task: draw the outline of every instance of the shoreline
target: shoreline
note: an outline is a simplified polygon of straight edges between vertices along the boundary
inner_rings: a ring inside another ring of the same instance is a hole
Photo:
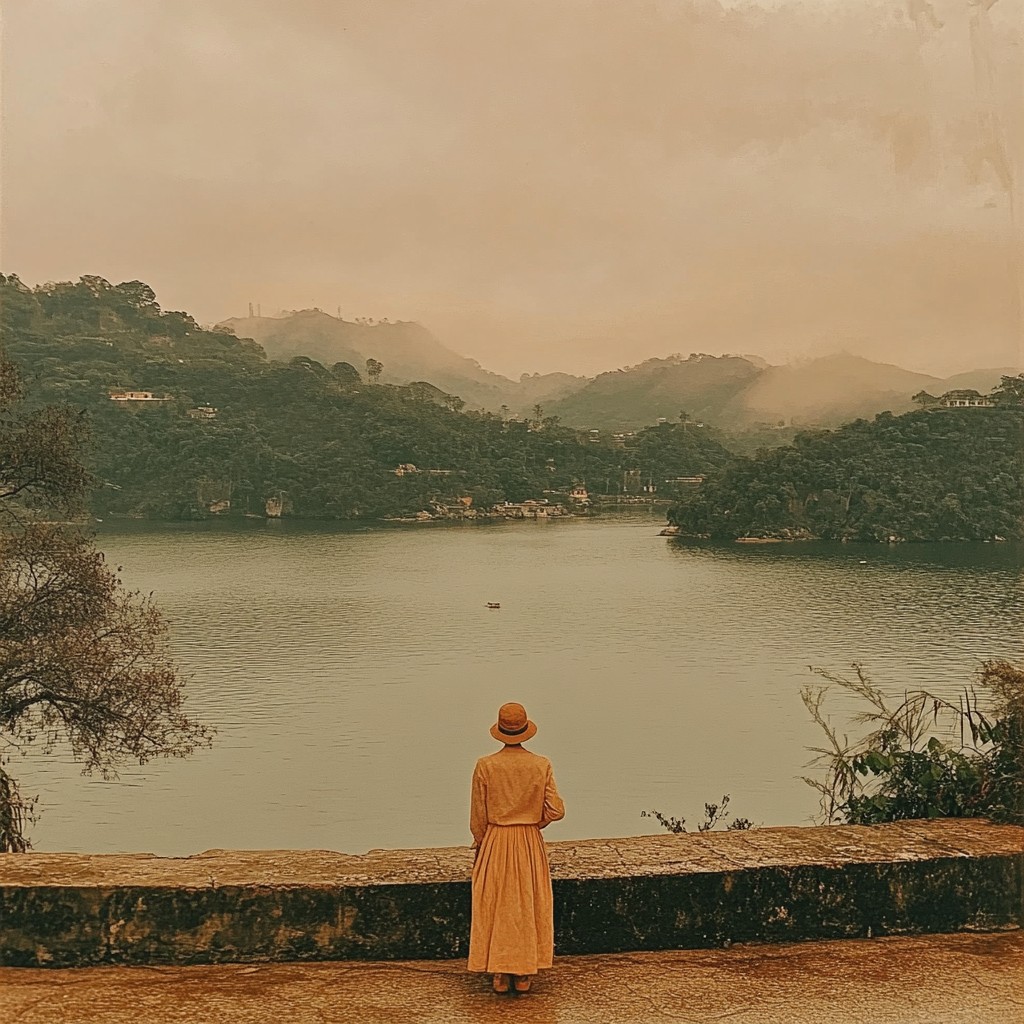
[[[429,526],[455,528],[509,524],[560,522],[573,523],[628,522],[650,524],[652,536],[693,546],[758,549],[806,544],[834,548],[865,547],[890,549],[934,545],[949,547],[985,546],[991,548],[1024,546],[1024,538],[974,539],[946,540],[941,539],[903,540],[844,539],[828,540],[815,536],[716,538],[705,535],[686,534],[654,514],[644,516],[640,511],[644,506],[634,506],[607,509],[587,514],[572,513],[550,516],[514,516],[492,515],[462,518],[446,517],[417,518],[411,517],[391,517],[348,519],[335,519],[288,516],[271,518],[253,515],[208,515],[203,517],[171,519],[124,515],[110,515],[70,524],[82,528],[91,528],[101,533],[115,532],[119,527],[173,531],[190,528],[267,529],[292,528],[305,531],[356,532],[372,532]]]
[[[965,539],[933,538],[909,540],[904,538],[894,539],[873,539],[853,538],[827,539],[813,535],[794,537],[758,537],[714,538],[708,535],[685,534],[678,532],[667,532],[673,527],[669,526],[659,535],[678,540],[704,544],[757,546],[781,544],[791,544],[812,543],[840,547],[853,544],[892,547],[934,544],[949,545],[1011,545],[1024,543],[1024,538],[1005,537]]]

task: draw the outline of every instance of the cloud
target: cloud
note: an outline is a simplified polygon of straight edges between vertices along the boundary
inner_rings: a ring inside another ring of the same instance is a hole
[[[164,303],[212,321],[242,311],[251,299],[269,308],[340,307],[348,314],[420,319],[455,347],[500,370],[598,369],[689,346],[787,354],[845,345],[936,370],[1018,358],[1008,197],[986,148],[994,114],[1010,111],[1016,0],[1000,0],[990,14],[995,91],[986,109],[976,87],[970,11],[956,0],[932,4],[943,27],[917,30],[903,1],[760,5],[699,0],[521,0],[513,4],[458,0],[290,0],[20,0],[5,15],[4,266],[31,280],[91,274],[150,280]],[[1019,122],[1002,116],[1007,149],[1019,148]]]

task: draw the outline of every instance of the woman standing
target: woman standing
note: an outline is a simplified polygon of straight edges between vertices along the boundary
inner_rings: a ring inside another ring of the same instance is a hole
[[[502,750],[478,760],[473,775],[470,822],[476,854],[472,875],[472,917],[468,971],[492,973],[495,992],[509,992],[510,982],[517,992],[528,992],[532,975],[553,965],[553,903],[550,870],[541,829],[564,816],[564,805],[558,793],[549,760],[526,750],[520,745],[535,736],[537,728],[519,703],[506,703],[500,709],[490,735],[504,745]]]

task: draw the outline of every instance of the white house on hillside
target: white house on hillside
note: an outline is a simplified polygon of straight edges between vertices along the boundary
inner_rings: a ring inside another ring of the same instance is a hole
[[[127,390],[125,391],[109,391],[109,397],[111,401],[123,403],[140,403],[163,402],[173,401],[173,397],[168,395],[157,395],[150,391],[141,391]]]

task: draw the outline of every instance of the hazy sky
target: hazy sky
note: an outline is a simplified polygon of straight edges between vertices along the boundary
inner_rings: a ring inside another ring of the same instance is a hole
[[[268,310],[314,306],[346,315],[420,320],[452,347],[503,373],[559,369],[592,372],[679,350],[756,352],[775,358],[844,348],[933,372],[1021,363],[1010,195],[1020,188],[1022,129],[1021,25],[1024,0],[998,0],[987,15],[967,0],[492,0],[4,0],[2,267],[31,283],[91,274],[150,282],[164,307],[187,309],[205,323],[244,313],[250,300]]]

